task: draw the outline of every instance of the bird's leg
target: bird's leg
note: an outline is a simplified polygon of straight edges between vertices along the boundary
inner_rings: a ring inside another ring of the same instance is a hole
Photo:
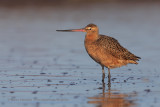
[[[102,82],[104,82],[105,74],[104,70],[104,66],[102,66]]]
[[[105,83],[102,79],[102,83],[103,93],[103,97],[105,97]]]
[[[102,66],[102,72],[105,76],[104,67],[104,66]]]
[[[110,72],[110,68],[108,68],[108,78],[110,78],[111,77]]]
[[[110,72],[110,68],[108,68],[108,86],[110,89],[111,85],[110,81],[111,77]]]

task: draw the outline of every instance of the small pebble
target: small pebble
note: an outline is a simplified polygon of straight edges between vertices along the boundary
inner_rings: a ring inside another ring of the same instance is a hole
[[[10,91],[10,93],[14,93],[14,91]]]
[[[145,89],[144,91],[148,92],[152,91],[150,89]]]
[[[71,82],[70,85],[75,85],[75,83],[73,82]]]
[[[65,74],[63,75],[68,74],[68,72],[64,72],[61,74]]]
[[[98,87],[100,88],[96,88],[99,89],[104,89],[102,87]]]
[[[59,81],[59,83],[63,83],[65,81]]]
[[[33,91],[32,94],[37,94],[38,91]]]
[[[47,74],[45,73],[39,73],[42,74]]]
[[[46,81],[51,82],[53,82],[49,79]]]

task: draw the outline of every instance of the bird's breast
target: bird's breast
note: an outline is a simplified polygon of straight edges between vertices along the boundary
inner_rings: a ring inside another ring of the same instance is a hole
[[[90,57],[98,63],[100,63],[100,60],[97,54],[98,54],[99,50],[98,46],[92,41],[86,41],[85,39],[85,46],[86,50]]]

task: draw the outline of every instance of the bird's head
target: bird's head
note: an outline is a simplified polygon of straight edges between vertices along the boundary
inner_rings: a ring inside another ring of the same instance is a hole
[[[97,25],[93,24],[89,24],[84,28],[86,30],[84,31],[90,34],[91,33],[98,33],[99,29],[98,29]]]
[[[77,29],[61,30],[56,30],[56,31],[69,32],[85,32],[89,34],[96,33],[98,33],[99,29],[98,31],[98,27],[94,24],[88,24],[85,28]]]

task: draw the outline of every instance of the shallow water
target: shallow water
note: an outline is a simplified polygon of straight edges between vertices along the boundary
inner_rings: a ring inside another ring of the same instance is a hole
[[[51,7],[52,6],[36,7],[32,6],[7,8],[5,7],[1,7],[0,12],[0,59],[0,105],[7,107],[13,106],[38,107],[43,107],[41,106],[49,107],[53,106],[58,107],[119,107],[159,107],[160,93],[160,77],[159,66],[160,42],[159,44],[160,36],[160,20],[160,3],[156,2],[150,2],[148,3],[105,3],[87,4],[82,6],[78,5],[70,5]],[[84,43],[84,33],[72,33],[56,32],[57,29],[81,28],[90,23],[98,24],[101,34],[109,35],[119,40],[122,45],[141,58],[138,65],[131,65],[111,70],[111,87],[109,87],[107,78],[105,78],[105,82],[102,84],[101,77],[102,75],[100,66],[93,61],[87,54],[83,45]]]

